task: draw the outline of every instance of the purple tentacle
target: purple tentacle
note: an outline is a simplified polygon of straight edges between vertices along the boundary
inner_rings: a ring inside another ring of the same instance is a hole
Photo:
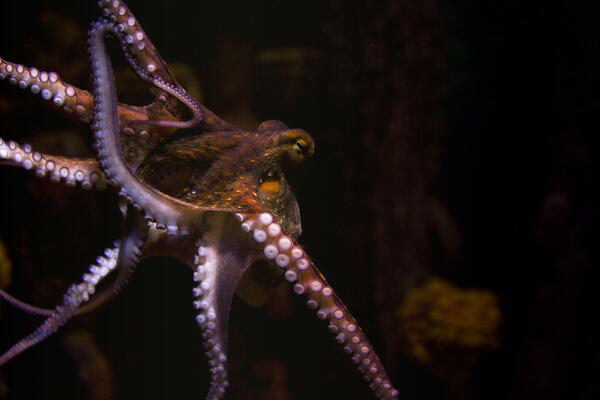
[[[280,224],[274,220],[272,214],[266,213],[257,215],[236,214],[243,230],[251,234],[255,241],[264,246],[264,255],[277,266],[285,270],[284,276],[287,281],[294,284],[293,289],[296,294],[300,295],[305,294],[308,298],[307,303],[308,307],[315,310],[318,318],[329,322],[328,329],[335,337],[336,342],[344,346],[344,350],[357,365],[359,370],[370,384],[372,390],[380,399],[391,400],[398,398],[399,393],[392,385],[382,364],[365,334],[349,311],[302,248],[297,242],[284,232]]]
[[[117,28],[112,23],[105,21],[99,21],[92,24],[89,34],[89,44],[95,103],[92,128],[96,139],[94,145],[101,165],[111,184],[119,190],[119,195],[127,200],[135,209],[144,213],[147,219],[156,220],[157,226],[166,228],[170,231],[189,232],[191,217],[204,209],[176,199],[162,193],[140,181],[130,170],[122,155],[118,130],[118,118],[116,92],[111,64],[104,43],[104,36],[108,34],[118,36]]]
[[[71,306],[76,307],[82,300],[83,292],[76,291],[76,287],[72,286],[65,298],[64,303],[68,303],[68,306],[57,306],[56,308],[41,326],[37,328],[34,332],[18,342],[0,357],[0,366],[4,364],[24,351],[43,340],[55,332],[71,318],[72,314]]]
[[[221,213],[214,213],[209,216],[208,224],[211,228],[203,237],[198,247],[194,262],[194,280],[198,285],[192,290],[195,297],[194,306],[199,311],[196,320],[201,329],[209,361],[209,368],[211,383],[206,400],[218,400],[222,398],[229,384],[227,380],[227,352],[228,320],[231,305],[236,286],[242,276],[247,269],[255,260],[254,252],[240,250],[240,244],[249,242],[241,234],[236,222],[229,214]]]
[[[114,298],[127,284],[133,274],[141,256],[142,250],[148,234],[148,224],[139,213],[132,210],[128,210],[127,215],[126,230],[121,241],[119,254],[117,264],[119,272],[113,283],[95,296],[89,302],[75,310],[74,315],[81,315],[91,311],[99,307]]]
[[[34,151],[29,144],[20,145],[12,141],[4,142],[0,137],[0,164],[23,167],[28,170],[35,170],[36,176],[40,177],[49,176],[52,181],[57,182],[62,180],[69,186],[74,186],[78,183],[85,189],[90,189],[95,186],[97,189],[102,190],[106,187],[106,178],[97,161],[93,159],[78,159],[69,157],[53,156]]]
[[[138,22],[135,17],[123,2],[117,2],[110,0],[102,0],[98,3],[103,15],[117,27],[124,53],[132,67],[140,77],[165,91],[169,96],[160,95],[157,99],[161,104],[165,103],[167,108],[172,110],[174,106],[176,111],[174,114],[177,118],[182,112],[181,103],[192,111],[193,115],[192,119],[186,123],[166,121],[135,122],[131,125],[147,125],[177,127],[186,127],[193,126],[200,122],[211,131],[230,130],[238,128],[223,120],[197,102],[196,100],[189,96],[177,81]]]
[[[0,289],[0,297],[8,303],[13,306],[29,314],[48,317],[52,315],[53,310],[49,309],[40,308],[29,304],[18,299],[12,296],[3,290]]]
[[[220,302],[215,301],[218,275],[215,270],[218,266],[212,261],[206,261],[207,257],[216,258],[216,254],[208,254],[213,250],[206,247],[200,246],[197,253],[194,279],[198,284],[193,290],[193,294],[197,299],[194,303],[194,307],[199,310],[196,320],[201,330],[208,359],[211,382],[206,400],[217,400],[222,398],[228,385],[227,376],[227,334],[228,318],[235,285],[225,288],[229,293],[219,293]]]
[[[130,125],[156,126],[178,128],[190,128],[198,125],[203,120],[203,114],[199,104],[179,85],[166,82],[161,78],[157,76],[153,76],[138,64],[134,57],[128,51],[119,34],[125,57],[133,70],[139,77],[171,95],[187,106],[192,113],[192,118],[187,121],[148,120],[132,121]]]
[[[38,94],[45,100],[50,102],[68,114],[74,114],[83,121],[89,121],[89,111],[91,107],[92,99],[90,93],[84,90],[78,88],[63,81],[56,72],[49,72],[41,71],[34,67],[26,67],[20,64],[15,64],[5,60],[0,57],[0,80],[8,79],[9,83],[17,86],[22,89],[28,89],[34,94]]]
[[[82,314],[99,306],[117,294],[124,285],[138,263],[147,234],[147,224],[140,214],[135,212],[129,212],[127,220],[128,228],[120,244],[115,244],[115,248],[105,250],[106,257],[98,257],[96,265],[92,265],[87,273],[83,277],[83,282],[71,285],[63,298],[63,302],[52,311],[46,321],[32,333],[14,345],[0,357],[0,365],[4,364],[22,352],[45,339],[56,331],[74,316]],[[96,285],[118,266],[120,271],[115,283],[107,290],[103,292],[89,303],[90,298],[95,292]],[[81,306],[86,302],[88,306]]]
[[[38,94],[44,99],[67,114],[74,116],[80,120],[88,123],[92,120],[93,97],[91,93],[63,81],[57,73],[42,71],[34,67],[28,67],[18,64],[9,62],[0,57],[0,80],[6,80],[10,83],[24,90],[28,89],[34,94]],[[163,108],[161,100],[168,96],[164,93],[159,98],[160,105],[141,107],[122,104],[119,105],[119,117],[122,129],[120,133],[129,142],[129,146],[133,146],[137,149],[135,153],[129,152],[127,158],[131,165],[139,165],[149,150],[174,131],[165,129],[146,129],[141,121],[156,118],[152,115],[170,115]],[[140,125],[136,128],[129,126],[131,121],[135,121],[134,125]],[[180,102],[171,96],[168,97],[175,101]],[[210,112],[206,109],[203,113]]]
[[[139,64],[134,55],[136,52],[130,50],[130,44],[139,36],[143,41],[146,36],[140,26],[135,27],[135,18],[131,15],[127,19],[125,23],[106,22],[115,28],[110,30],[118,39],[121,44],[124,56],[136,74],[141,78],[174,97],[186,106],[192,113],[192,118],[187,121],[146,120],[132,121],[130,125],[156,126],[178,128],[188,128],[196,126],[202,121],[203,117],[202,107],[186,92],[172,76],[168,70],[163,73],[169,81],[157,74],[156,71],[157,66],[153,63],[150,63],[144,67]],[[122,13],[122,15],[131,14],[125,6],[121,5],[120,10],[117,14]],[[123,32],[134,27],[136,32],[131,32],[126,34]],[[115,20],[118,20],[117,16],[110,13],[110,9],[106,9]],[[142,51],[147,45],[142,45]]]
[[[47,318],[42,325],[38,327],[35,331],[15,344],[0,357],[0,365],[4,364],[24,351],[43,340],[55,332],[72,317],[79,306],[88,301],[90,297],[95,291],[96,285],[114,269],[117,263],[118,248],[105,250],[105,253],[108,258],[100,257],[97,259],[98,265],[92,265],[89,273],[84,274],[82,283],[71,285],[63,297],[63,302],[53,310],[50,310]],[[45,315],[49,310],[39,309],[39,314]],[[8,301],[12,303],[12,299],[16,300],[17,304],[22,303],[10,296]],[[6,299],[7,297],[1,296]]]

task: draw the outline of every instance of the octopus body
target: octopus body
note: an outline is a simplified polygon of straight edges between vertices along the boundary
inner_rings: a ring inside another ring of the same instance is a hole
[[[73,317],[90,311],[109,300],[123,288],[141,259],[158,255],[175,256],[193,269],[196,320],[202,332],[209,361],[211,384],[206,399],[222,399],[227,386],[227,327],[231,302],[235,292],[250,304],[264,303],[264,287],[270,285],[253,268],[260,262],[268,262],[273,283],[280,277],[290,282],[295,293],[306,296],[308,305],[320,319],[328,321],[328,329],[355,363],[379,398],[390,399],[398,397],[375,351],[356,321],[297,241],[301,231],[299,207],[284,174],[285,169],[296,166],[314,153],[314,141],[308,133],[300,129],[290,129],[280,121],[265,121],[253,132],[244,131],[224,121],[195,101],[175,79],[133,15],[121,0],[100,0],[102,16],[91,25],[88,40],[93,88],[91,93],[63,82],[56,73],[49,73],[0,59],[0,78],[51,101],[56,107],[90,124],[93,133],[96,158],[86,160],[42,154],[25,145],[0,140],[0,163],[32,169],[39,176],[89,189],[110,187],[118,193],[125,222],[121,238],[91,265],[80,281],[70,286],[55,310],[43,309],[24,303],[4,292],[0,293],[5,300],[28,312],[44,316],[45,320],[35,331],[8,349],[0,358],[0,366],[53,333]],[[130,66],[137,75],[158,89],[154,102],[143,108],[118,103],[113,74],[105,42],[107,35],[117,39]],[[110,285],[96,293],[97,286],[109,275],[115,277]]]

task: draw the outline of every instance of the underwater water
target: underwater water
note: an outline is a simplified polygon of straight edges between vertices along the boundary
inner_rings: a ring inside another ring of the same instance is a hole
[[[594,284],[598,281],[598,113],[600,28],[596,22],[597,7],[582,2],[500,1],[474,2],[348,1],[154,2],[126,1],[163,57],[185,87],[209,109],[241,127],[252,130],[264,119],[278,119],[309,132],[317,143],[314,157],[288,174],[301,208],[303,231],[300,240],[367,333],[403,399],[598,398],[598,380],[600,352],[594,318],[599,303]],[[61,331],[0,368],[0,399],[96,399],[204,397],[209,384],[205,355],[192,304],[190,269],[174,260],[163,258],[144,261],[123,293],[98,311],[70,322]],[[57,185],[21,169],[2,167],[0,171],[0,237],[7,257],[0,256],[0,284],[12,294],[37,306],[52,307],[102,250],[118,237],[121,226],[116,197],[110,190],[98,193]],[[235,299],[230,320],[229,399],[369,399],[373,396],[353,365],[310,309],[284,283],[265,306],[255,309]],[[21,2],[5,0],[0,17],[0,57],[57,73],[78,87],[90,89],[85,32],[97,13],[94,1],[30,1],[26,12]],[[91,156],[89,128],[44,105],[41,99],[4,82],[0,82],[0,136],[56,154]],[[41,321],[0,302],[0,348],[5,349],[33,330]],[[144,88],[118,56],[114,58],[120,101],[141,105],[148,101]]]

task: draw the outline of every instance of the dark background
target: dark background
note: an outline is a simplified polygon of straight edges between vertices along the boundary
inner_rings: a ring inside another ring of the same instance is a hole
[[[188,85],[201,89],[203,105],[242,127],[252,129],[263,119],[278,119],[311,132],[316,142],[315,157],[288,174],[303,212],[303,244],[372,340],[403,399],[599,398],[600,351],[596,324],[598,305],[598,122],[600,78],[600,28],[597,9],[586,2],[510,1],[311,1],[126,2],[168,64],[186,65]],[[208,386],[206,364],[191,304],[191,271],[170,259],[145,261],[121,296],[96,313],[72,322],[59,333],[1,368],[0,398],[125,398],[163,399],[204,396]],[[9,292],[40,306],[57,304],[63,291],[118,235],[120,224],[113,193],[84,193],[40,180],[23,170],[1,168],[0,235],[15,266]],[[312,312],[284,286],[267,306],[255,310],[236,300],[231,314],[229,399],[371,399],[367,386]],[[403,327],[395,313],[409,293],[434,276],[464,288],[479,287],[497,295],[502,316],[498,346],[477,350],[473,362],[463,362],[460,350],[449,360],[418,363],[402,345]],[[0,17],[0,57],[60,73],[64,79],[88,90],[84,32],[97,12],[93,1],[3,1]],[[1,137],[31,143],[48,152],[83,155],[89,152],[87,127],[43,106],[42,100],[3,82],[0,86]],[[34,329],[40,321],[1,305],[0,342],[2,350]],[[121,98],[132,96],[119,84]]]

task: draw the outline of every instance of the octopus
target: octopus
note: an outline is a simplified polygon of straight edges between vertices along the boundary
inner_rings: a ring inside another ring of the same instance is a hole
[[[280,278],[289,281],[295,294],[305,296],[307,306],[315,311],[317,318],[328,322],[328,329],[361,372],[375,395],[383,400],[396,398],[400,395],[392,385],[378,356],[362,329],[298,241],[302,230],[298,204],[284,172],[314,155],[315,145],[312,137],[303,129],[290,129],[283,122],[272,120],[261,123],[255,131],[244,131],[218,117],[199,103],[179,84],[130,10],[121,0],[100,0],[101,17],[92,23],[87,37],[93,90],[89,92],[63,81],[58,74],[0,59],[0,79],[40,96],[59,110],[90,125],[96,158],[85,159],[45,154],[34,150],[28,145],[0,139],[0,163],[34,171],[37,176],[88,190],[110,188],[118,195],[124,222],[121,238],[103,252],[77,282],[69,286],[55,309],[40,308],[21,301],[4,291],[0,295],[7,302],[27,312],[44,317],[44,322],[30,334],[7,349],[0,357],[0,367],[55,332],[72,318],[91,311],[109,301],[124,288],[141,260],[155,256],[174,256],[193,269],[195,319],[201,331],[208,360],[210,379],[207,400],[222,399],[228,386],[227,353],[228,320],[234,292],[252,306],[262,304]],[[119,103],[106,37],[116,38],[129,65],[138,77],[152,85],[154,98],[151,104],[142,107]],[[257,266],[268,262],[267,277]],[[112,282],[99,285],[110,275]]]

